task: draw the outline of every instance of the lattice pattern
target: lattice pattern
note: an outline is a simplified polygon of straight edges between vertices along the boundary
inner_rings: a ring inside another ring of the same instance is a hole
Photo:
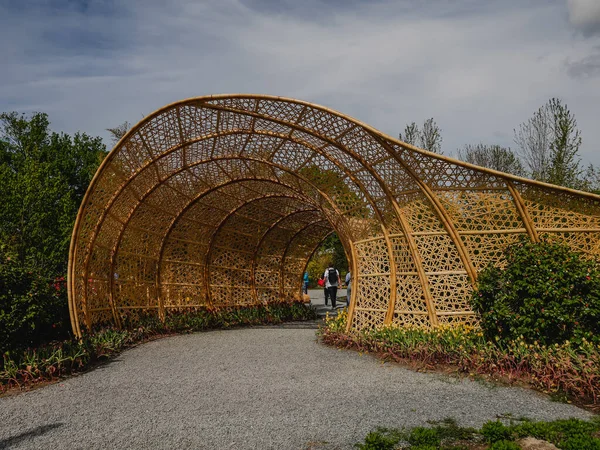
[[[351,118],[319,106],[300,101],[266,96],[233,95],[196,98],[169,105],[145,118],[128,133],[107,158],[92,181],[78,216],[70,252],[69,301],[74,332],[111,322],[117,325],[141,313],[163,315],[170,309],[224,307],[299,300],[302,273],[315,249],[333,231],[339,233],[355,273],[350,326],[358,329],[385,324],[432,326],[476,321],[467,301],[479,271],[488,264],[503,265],[502,251],[524,233],[535,241],[542,235],[568,242],[571,247],[595,258],[600,252],[600,197],[530,181],[481,168],[423,151],[387,136]]]

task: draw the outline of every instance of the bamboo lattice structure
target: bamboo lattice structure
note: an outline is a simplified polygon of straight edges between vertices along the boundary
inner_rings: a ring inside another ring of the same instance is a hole
[[[390,137],[365,124],[327,108],[292,99],[254,95],[225,95],[194,98],[170,104],[142,120],[121,139],[99,168],[85,196],[74,228],[69,265],[69,305],[75,334],[101,323],[121,324],[124,318],[153,312],[162,317],[171,309],[214,308],[299,300],[303,273],[311,255],[326,236],[337,231],[347,253],[354,274],[349,326],[358,329],[384,324],[435,326],[439,324],[473,323],[476,319],[467,302],[478,272],[489,263],[502,265],[502,250],[524,234],[537,241],[541,233],[567,242],[572,248],[591,256],[600,254],[600,196],[535,182],[424,151]]]

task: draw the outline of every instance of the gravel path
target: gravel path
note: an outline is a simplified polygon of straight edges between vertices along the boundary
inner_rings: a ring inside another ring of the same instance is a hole
[[[376,426],[396,427],[423,425],[426,421],[454,417],[463,425],[476,426],[503,413],[547,420],[565,417],[591,417],[588,413],[573,406],[553,402],[534,392],[518,388],[491,387],[478,382],[455,379],[444,375],[417,373],[392,364],[383,364],[373,357],[327,347],[315,341],[315,323],[302,323],[282,326],[207,332],[161,339],[130,349],[111,362],[88,373],[34,391],[0,399],[0,448],[95,448],[318,449],[348,449]]]

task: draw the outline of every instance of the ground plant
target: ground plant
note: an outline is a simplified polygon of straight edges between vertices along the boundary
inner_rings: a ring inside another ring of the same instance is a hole
[[[543,345],[538,342],[529,344],[522,338],[507,342],[489,341],[480,328],[467,326],[444,326],[433,329],[410,327],[383,326],[360,332],[346,333],[347,314],[344,310],[336,317],[327,317],[324,326],[318,331],[324,343],[339,347],[374,353],[385,359],[432,371],[436,368],[475,377],[482,377],[503,382],[520,382],[525,383],[543,392],[559,396],[596,409],[600,402],[600,346],[587,340],[578,343],[570,341],[561,344]]]
[[[27,388],[33,385],[58,379],[62,377],[86,370],[130,347],[150,339],[175,334],[243,326],[270,324],[277,324],[287,321],[311,320],[316,318],[316,313],[312,308],[301,303],[277,303],[266,305],[213,310],[203,309],[170,312],[163,321],[154,315],[128,318],[128,327],[121,330],[110,328],[99,329],[84,335],[80,340],[68,339],[51,343],[22,351],[5,352],[0,363],[0,393],[13,388]]]
[[[574,419],[558,420],[550,422],[537,422],[522,418],[518,419],[508,418],[506,424],[498,420],[487,422],[479,429],[459,427],[452,417],[439,422],[431,422],[429,427],[418,427],[411,429],[393,429],[379,428],[367,434],[364,441],[354,445],[361,450],[390,450],[394,449],[433,450],[439,449],[452,450],[486,449],[493,450],[518,450],[524,448],[521,444],[525,438],[534,438],[551,444],[560,449],[594,450],[600,448],[600,417],[589,421]]]

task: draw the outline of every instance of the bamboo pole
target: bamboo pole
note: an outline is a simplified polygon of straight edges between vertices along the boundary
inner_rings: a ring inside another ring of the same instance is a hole
[[[258,292],[256,284],[256,273],[258,254],[261,247],[263,243],[272,230],[279,227],[281,223],[298,214],[304,214],[312,212],[318,212],[319,210],[315,208],[311,209],[298,210],[281,217],[281,218],[273,223],[261,236],[257,244],[254,249],[251,267],[251,280],[253,284],[253,288],[255,303],[259,303]]]
[[[517,210],[524,224],[528,234],[530,238],[533,242],[539,242],[539,237],[535,228],[535,224],[529,215],[527,208],[522,198],[519,193],[515,188],[512,182],[506,179],[506,184],[515,204]]]
[[[390,153],[394,154],[396,160],[413,179],[421,189],[423,193],[429,201],[445,229],[456,247],[461,260],[473,285],[477,282],[477,272],[448,212],[428,185],[422,180],[418,176],[412,168],[391,148],[387,142],[375,135],[375,137],[383,147],[387,148]]]

